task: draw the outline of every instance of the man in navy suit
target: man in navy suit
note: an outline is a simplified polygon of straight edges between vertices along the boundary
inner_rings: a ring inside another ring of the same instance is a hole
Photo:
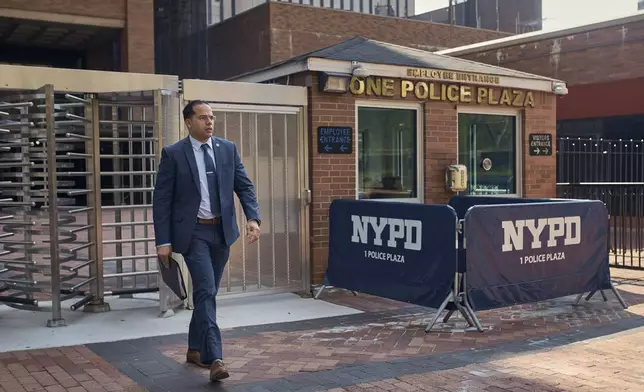
[[[175,252],[183,255],[193,282],[194,309],[189,328],[189,340],[186,361],[210,369],[210,381],[226,379],[229,374],[223,362],[221,334],[216,321],[216,297],[223,271],[229,257],[230,247],[240,235],[237,223],[233,192],[237,194],[247,220],[246,232],[249,243],[254,243],[259,237],[261,220],[254,187],[245,170],[235,144],[227,140],[213,136],[215,118],[209,105],[202,101],[190,101],[183,110],[184,121],[189,133],[188,137],[172,145],[163,148],[153,198],[153,215],[158,257],[163,263],[167,263],[169,256]]]

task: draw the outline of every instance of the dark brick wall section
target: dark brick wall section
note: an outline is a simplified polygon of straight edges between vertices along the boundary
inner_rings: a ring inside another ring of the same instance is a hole
[[[208,30],[209,52],[209,79],[222,80],[350,39],[356,36],[360,36],[391,43],[430,50],[447,47],[453,47],[508,36],[508,33],[474,29],[399,18],[386,17],[279,2],[270,2],[256,7],[212,27]]]
[[[507,33],[427,22],[409,19],[377,16],[355,12],[329,9],[296,4],[271,2],[269,5],[271,17],[271,27],[272,63],[341,42],[356,36],[362,36],[376,40],[427,50],[454,47],[505,37],[511,35]]]
[[[268,6],[262,5],[249,10],[208,29],[208,79],[221,80],[249,71],[270,65],[270,28]]]
[[[124,36],[125,40],[122,51],[123,66],[122,71],[142,73],[154,73],[155,69],[154,54],[154,0],[127,0],[126,29]]]
[[[613,26],[568,36],[564,35],[551,39],[541,40],[519,45],[511,45],[498,49],[486,50],[458,56],[476,61],[565,80],[571,86],[616,81],[644,77],[644,43],[644,19],[619,26]]]
[[[126,25],[121,37],[121,71],[144,73],[154,73],[154,0],[28,0],[0,0],[0,8],[90,17],[118,19],[124,20]],[[112,69],[113,56],[111,43],[104,43],[89,50],[87,54],[89,69],[106,70]]]
[[[83,16],[119,19],[125,19],[126,11],[126,0],[0,0],[0,8],[7,8],[30,11],[76,15]]]

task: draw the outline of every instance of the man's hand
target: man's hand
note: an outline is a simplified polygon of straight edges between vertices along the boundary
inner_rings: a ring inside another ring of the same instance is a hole
[[[251,244],[257,241],[259,237],[260,233],[260,228],[256,220],[251,220],[247,222],[246,229],[246,236],[248,240],[249,244]]]
[[[172,252],[172,248],[168,245],[164,245],[157,248],[157,255],[158,257],[167,268],[169,264],[169,258]]]

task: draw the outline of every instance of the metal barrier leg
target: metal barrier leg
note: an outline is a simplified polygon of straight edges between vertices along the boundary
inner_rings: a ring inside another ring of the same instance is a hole
[[[447,323],[455,311],[456,310],[449,310],[447,314],[443,319],[443,323]]]
[[[611,289],[614,294],[623,308],[626,309],[628,308],[628,304],[625,301],[621,295],[617,290],[612,281],[611,282]]]
[[[573,304],[573,306],[578,306],[583,296],[583,293],[582,293],[580,294],[579,294]]]
[[[627,309],[628,305],[620,294],[615,287],[611,280],[611,290],[616,297],[621,306],[625,309]],[[578,306],[580,301],[584,294],[585,293],[580,293],[573,304],[573,306]],[[597,291],[592,291],[586,296],[585,300],[588,301],[592,298]],[[604,302],[607,302],[608,300],[603,290],[598,290],[602,296]]]
[[[319,296],[322,292],[327,286],[326,285],[322,285],[317,291],[314,296],[314,299],[318,299]]]
[[[471,307],[466,297],[464,297],[463,300],[465,307],[469,313],[475,326],[479,332],[483,332],[483,329],[474,311]]]
[[[470,327],[475,326],[476,326],[467,309],[461,304],[457,302],[455,305]]]
[[[441,304],[437,310],[435,315],[431,322],[429,323],[425,329],[425,333],[430,332],[433,327],[439,318],[441,314],[445,309],[450,302],[454,302],[454,293],[452,290],[450,293]]]

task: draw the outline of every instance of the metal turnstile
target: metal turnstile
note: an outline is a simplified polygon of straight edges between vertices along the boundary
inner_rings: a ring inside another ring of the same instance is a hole
[[[52,85],[48,85],[34,93],[0,97],[1,119],[2,169],[0,189],[4,197],[0,203],[2,228],[0,281],[2,294],[0,301],[16,308],[39,309],[44,307],[53,311],[48,326],[65,325],[61,313],[61,301],[83,295],[81,300],[72,305],[73,309],[100,298],[98,291],[96,245],[90,240],[94,236],[95,224],[91,212],[93,208],[93,171],[86,161],[90,155],[84,152],[93,147],[92,118],[85,115],[91,111],[91,100],[64,93],[56,94]],[[90,201],[79,208],[78,198]]]
[[[155,291],[161,286],[160,305],[162,313],[181,301],[168,291],[158,277],[150,206],[160,146],[178,139],[178,80],[177,76],[77,70],[9,65],[0,64],[0,304],[22,309],[52,312],[47,326],[65,326],[62,307],[100,313],[110,309],[104,297]]]

